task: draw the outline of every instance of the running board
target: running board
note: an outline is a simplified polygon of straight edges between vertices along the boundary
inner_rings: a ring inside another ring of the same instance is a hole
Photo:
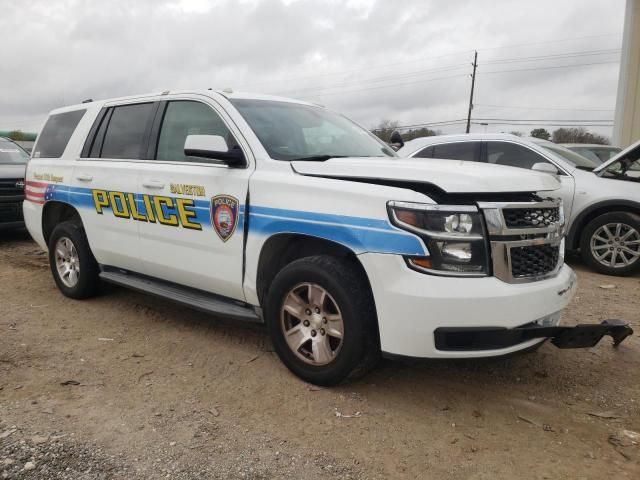
[[[107,282],[142,292],[162,297],[198,310],[218,316],[257,323],[262,323],[262,319],[256,312],[253,307],[245,303],[199,290],[120,270],[114,270],[103,267],[99,277]]]

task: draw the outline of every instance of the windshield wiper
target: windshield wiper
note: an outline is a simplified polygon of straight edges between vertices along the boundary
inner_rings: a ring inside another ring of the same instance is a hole
[[[335,158],[346,158],[346,156],[342,155],[317,155],[313,156],[303,157],[288,159],[290,161],[324,161]]]

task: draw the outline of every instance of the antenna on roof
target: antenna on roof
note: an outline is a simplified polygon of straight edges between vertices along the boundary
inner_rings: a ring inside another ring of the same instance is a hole
[[[93,99],[89,98],[90,99],[86,99],[81,102],[82,104],[89,103],[93,102]]]

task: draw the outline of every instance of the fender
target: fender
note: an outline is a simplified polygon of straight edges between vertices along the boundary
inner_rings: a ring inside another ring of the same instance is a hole
[[[596,203],[584,209],[574,220],[567,235],[566,241],[567,249],[570,250],[577,249],[579,241],[579,234],[586,224],[591,215],[600,210],[604,213],[609,211],[613,211],[617,208],[629,212],[640,214],[640,202],[622,199],[608,200]]]

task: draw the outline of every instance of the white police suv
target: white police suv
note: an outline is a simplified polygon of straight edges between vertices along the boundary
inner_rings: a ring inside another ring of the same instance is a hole
[[[385,144],[348,119],[319,106],[287,99],[237,93],[207,91],[157,94],[86,103],[52,111],[37,141],[26,174],[25,222],[33,237],[48,252],[54,279],[62,293],[78,300],[95,294],[101,280],[162,296],[223,317],[267,323],[277,354],[294,373],[316,384],[333,384],[370,367],[381,352],[389,355],[448,358],[502,355],[537,346],[549,337],[560,347],[592,346],[608,333],[617,344],[632,331],[625,325],[612,322],[571,328],[558,326],[560,315],[575,290],[575,275],[562,259],[562,205],[553,197],[559,181],[547,174],[473,162],[401,160]]]

